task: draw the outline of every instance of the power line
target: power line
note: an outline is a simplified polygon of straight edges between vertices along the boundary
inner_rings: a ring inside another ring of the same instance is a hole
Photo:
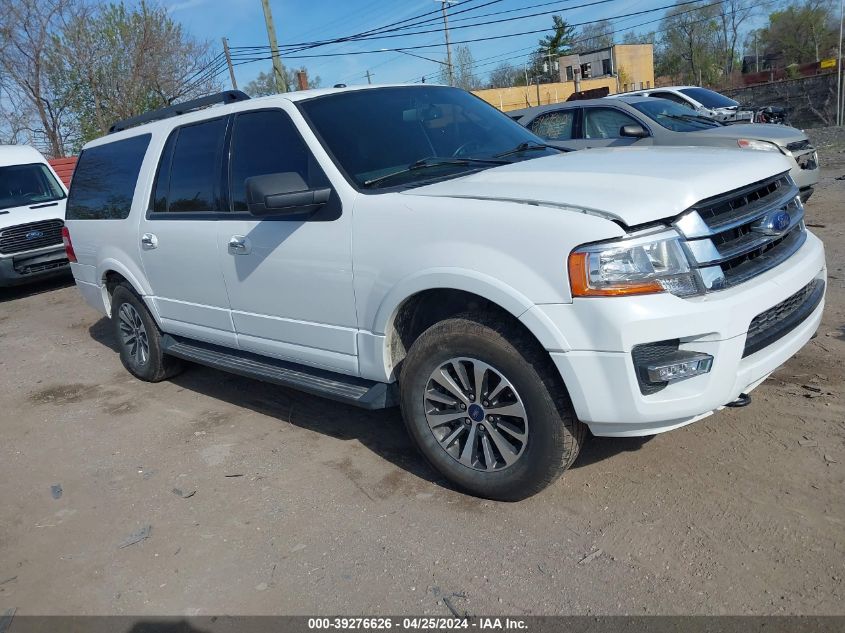
[[[374,54],[399,50],[420,50],[440,46],[439,44],[404,46],[400,48],[313,54],[309,55],[285,55],[292,59],[304,59],[345,56],[360,54]],[[544,33],[554,30],[554,26],[545,28],[500,35],[482,37],[456,41],[452,44],[466,44],[484,41],[497,40],[526,35]],[[686,0],[683,2],[670,4],[651,9],[643,10],[617,16],[618,19],[651,13],[674,7],[679,7],[699,3],[701,0]],[[606,18],[570,24],[571,27],[585,26],[606,20]],[[579,8],[616,0],[598,0],[594,2],[570,8]],[[721,4],[729,0],[719,0],[711,4],[697,7],[693,10]],[[460,28],[466,28],[488,24],[487,22],[473,25],[467,25]],[[414,34],[438,32],[442,29],[420,32]],[[266,56],[255,59],[269,59],[273,56]],[[498,20],[494,22],[510,21],[508,20]],[[383,37],[396,37],[388,35]]]
[[[608,32],[608,34],[613,35],[663,21],[667,17],[665,16],[617,29]],[[512,59],[516,59],[518,56],[502,59],[493,59],[499,57],[505,54],[502,54],[482,59],[472,65],[473,68],[489,65],[493,63],[501,63]],[[684,11],[673,14],[673,17],[697,11],[701,9],[723,4],[729,0],[720,0],[707,5],[698,6]],[[775,4],[780,0],[765,0],[767,1],[757,3],[756,6],[763,6]],[[704,17],[691,23],[697,23],[709,21],[711,17]],[[725,15],[731,15],[748,7],[742,7],[734,11],[729,11]],[[573,44],[576,44],[591,38],[582,38],[573,40]],[[428,79],[437,76],[437,73],[430,73],[423,76]],[[536,45],[522,50],[536,50]],[[667,29],[656,29],[655,33],[663,32]],[[604,20],[596,20],[592,23],[603,21]],[[407,83],[414,80],[412,79],[403,83]],[[620,19],[628,16],[619,16]],[[669,5],[672,6],[681,6],[679,5]]]

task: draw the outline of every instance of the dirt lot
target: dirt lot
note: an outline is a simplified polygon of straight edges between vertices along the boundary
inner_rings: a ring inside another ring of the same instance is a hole
[[[73,287],[60,283],[4,294],[0,302],[0,611],[13,607],[23,614],[448,614],[445,597],[461,612],[511,614],[845,614],[845,408],[842,395],[845,351],[845,192],[845,156],[834,143],[826,150],[823,186],[808,206],[808,221],[826,242],[830,277],[825,318],[818,337],[755,392],[752,407],[721,412],[689,427],[647,440],[593,439],[571,471],[545,493],[519,504],[501,504],[468,497],[449,489],[412,450],[396,410],[369,413],[195,366],[171,382],[153,385],[136,381],[124,371],[112,346],[109,324],[85,306]],[[152,526],[147,539],[120,547],[146,526]]]

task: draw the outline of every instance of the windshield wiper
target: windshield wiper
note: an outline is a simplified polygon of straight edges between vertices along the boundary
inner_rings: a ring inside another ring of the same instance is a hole
[[[537,143],[522,142],[515,147],[504,152],[494,155],[495,158],[503,158],[507,156],[528,151],[538,151],[548,149],[553,149],[562,152],[567,152],[572,150],[566,149],[547,144]]]
[[[456,165],[465,166],[475,163],[501,165],[509,163],[501,160],[468,157],[454,158],[444,158],[428,157],[416,161],[405,168],[366,181],[362,184],[368,187],[400,175],[419,170],[446,165]]]

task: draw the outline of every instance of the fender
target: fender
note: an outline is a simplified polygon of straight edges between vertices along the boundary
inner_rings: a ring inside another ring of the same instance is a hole
[[[123,262],[133,262],[133,258],[124,256],[122,261],[108,255],[100,261],[97,268],[97,278],[102,289],[104,304],[110,317],[111,307],[104,281],[107,271],[113,271],[123,276],[140,296],[150,311],[157,323],[160,325],[160,321],[158,313],[153,303],[149,298],[151,293],[149,287],[141,281],[145,279],[142,271],[137,269],[133,270],[126,266]]]
[[[565,351],[571,348],[563,335],[548,318],[534,308],[535,304],[523,294],[495,278],[471,269],[451,267],[424,269],[404,278],[392,288],[382,300],[371,328],[370,344],[381,348],[364,353],[366,345],[359,346],[361,375],[380,380],[391,379],[393,372],[390,357],[387,333],[401,306],[408,299],[421,291],[442,289],[459,290],[478,295],[494,303],[521,321],[546,349]]]

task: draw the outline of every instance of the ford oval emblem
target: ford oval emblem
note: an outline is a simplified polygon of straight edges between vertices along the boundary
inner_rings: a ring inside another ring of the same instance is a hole
[[[788,229],[792,221],[791,215],[786,210],[779,210],[767,215],[751,227],[754,232],[772,236],[779,235]]]
[[[26,232],[25,238],[28,240],[34,240],[42,238],[44,235],[43,231],[34,230],[27,233]]]
[[[776,231],[781,232],[787,229],[791,221],[791,217],[789,213],[785,211],[782,211],[777,213],[772,217],[771,222],[772,228]]]

